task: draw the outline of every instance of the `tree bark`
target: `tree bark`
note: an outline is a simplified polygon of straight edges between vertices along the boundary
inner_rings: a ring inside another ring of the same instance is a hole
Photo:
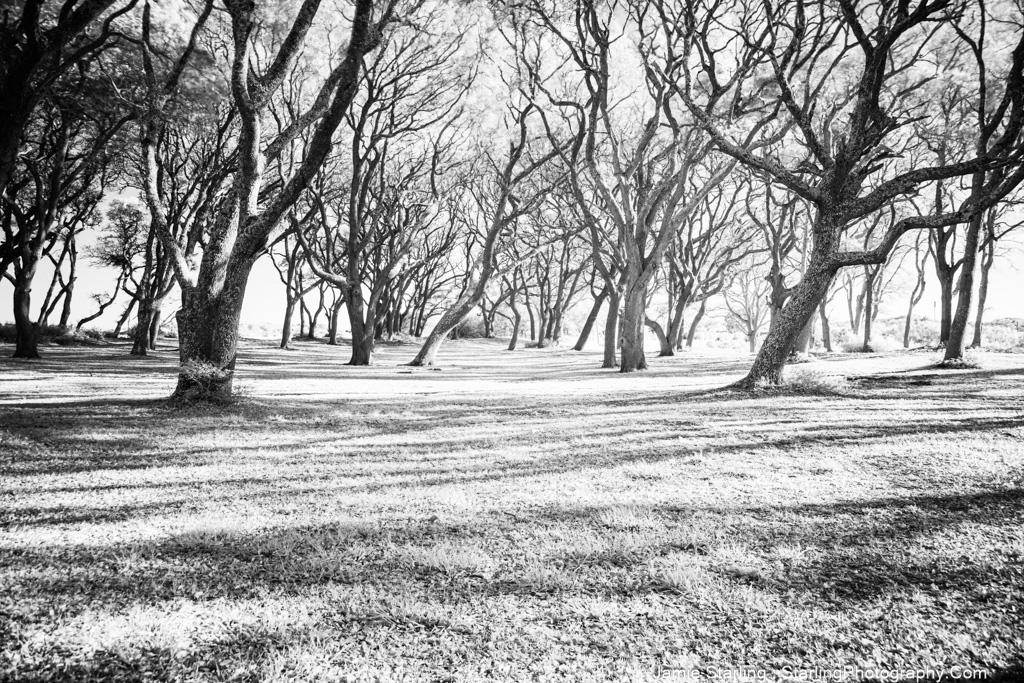
[[[350,359],[347,365],[358,366],[364,366],[371,365],[374,350],[376,325],[374,305],[367,306],[364,301],[360,283],[356,282],[349,288],[346,303],[351,329],[352,347]]]
[[[977,262],[981,229],[984,217],[980,212],[973,216],[968,225],[958,287],[958,297],[956,309],[951,323],[943,363],[962,361],[964,357],[966,328],[969,321]]]
[[[512,335],[507,350],[510,351],[514,351],[517,346],[520,333],[520,328],[522,320],[522,314],[518,306],[516,305],[514,296],[512,296],[509,301],[509,305],[513,313],[514,317]]]
[[[182,292],[182,306],[177,315],[179,335],[179,350],[180,366],[177,386],[172,398],[181,399],[230,399],[233,385],[239,334],[239,322],[247,281],[253,262],[249,259],[235,259],[226,266],[223,286],[217,294],[211,294],[209,287],[195,287]]]
[[[162,312],[162,308],[163,298],[157,298],[152,304],[150,318],[151,318],[148,333],[148,343],[150,352],[157,350],[157,342],[161,325],[163,321]]]
[[[30,299],[31,289],[31,282],[36,266],[34,262],[27,266],[23,266],[16,275],[16,282],[14,292],[14,312],[16,332],[16,347],[12,358],[36,359],[41,357],[38,351],[38,328],[33,322],[30,315],[31,305]]]
[[[752,388],[764,384],[778,384],[782,383],[785,365],[797,342],[818,306],[827,294],[836,270],[826,255],[818,252],[826,249],[816,244],[807,269],[800,281],[794,288],[790,297],[771,325],[764,341],[746,377],[737,384],[742,388]]]
[[[141,291],[138,306],[138,313],[133,338],[133,345],[129,355],[138,356],[145,356],[148,354],[152,308],[152,302],[150,294],[145,291]],[[140,290],[148,289],[149,285],[143,277],[143,283],[140,287]]]
[[[862,350],[869,353],[873,350],[871,345],[872,339],[872,334],[873,320],[875,316],[874,303],[874,281],[877,276],[878,270],[876,266],[873,270],[870,266],[866,268],[865,279],[864,328],[863,343]]]
[[[817,307],[817,303],[815,307],[806,323],[801,330],[797,338],[793,348],[792,353],[808,353],[813,345],[813,337]]]
[[[952,322],[952,308],[954,284],[953,271],[943,271],[937,268],[937,275],[940,287],[940,323],[939,342],[940,346],[945,346],[949,339]]]
[[[627,373],[647,369],[647,364],[644,349],[644,335],[646,299],[646,288],[635,283],[626,286],[620,334],[621,347],[620,372]]]
[[[706,312],[706,300],[702,301],[702,302],[690,324],[686,339],[686,348],[692,348],[693,343],[698,324],[699,324]]]
[[[112,335],[115,339],[119,337],[121,330],[129,318],[136,304],[136,300],[133,298],[128,304],[115,326]]]
[[[430,366],[434,365],[437,353],[447,337],[470,313],[476,305],[475,297],[471,297],[467,293],[454,305],[444,313],[434,327],[415,358],[409,364],[413,366]]]
[[[295,300],[289,297],[286,300],[286,306],[282,326],[282,330],[280,344],[281,349],[288,349],[292,338],[292,323],[295,307]]]
[[[610,288],[606,285],[596,298],[582,328],[579,336],[573,348],[576,351],[582,351],[586,344],[592,331],[598,317],[601,308],[608,296]]]
[[[649,317],[645,316],[645,322],[646,326],[651,328],[655,333],[659,342],[660,351],[659,352],[659,357],[674,356],[674,350],[669,339],[660,323]]]
[[[974,332],[970,348],[982,348],[982,339],[983,321],[989,283],[989,273],[995,257],[995,241],[993,233],[994,211],[990,211],[988,216],[987,225],[989,233],[982,248],[982,255],[980,267],[980,278]]]
[[[832,353],[832,348],[830,328],[830,324],[827,316],[826,307],[826,303],[823,299],[819,306],[819,315],[821,323],[822,333],[822,340],[825,351]]]
[[[342,306],[345,304],[345,299],[343,295],[339,295],[333,306],[329,331],[329,339],[328,343],[331,345],[338,345],[338,336],[340,321],[340,314]]]
[[[915,307],[919,302],[923,296],[926,283],[925,273],[923,268],[918,269],[918,279],[912,292],[909,300],[904,329],[903,340],[903,348],[909,348],[910,344],[910,337],[913,318],[913,312]]]
[[[68,326],[72,310],[71,307],[75,284],[77,279],[73,269],[69,275],[69,280],[64,289],[64,299],[61,313],[59,321],[59,326],[64,327]]]
[[[617,291],[611,290],[609,294],[609,308],[607,314],[604,335],[604,351],[603,355],[602,368],[614,368],[618,367],[618,331],[619,307],[621,296]]]

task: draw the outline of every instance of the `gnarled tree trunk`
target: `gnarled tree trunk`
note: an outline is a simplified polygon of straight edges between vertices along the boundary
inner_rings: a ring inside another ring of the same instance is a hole
[[[602,368],[614,368],[618,367],[618,336],[619,308],[621,296],[617,291],[611,290],[609,296],[609,308],[607,314],[604,335],[604,344]]]
[[[38,351],[38,328],[31,319],[31,285],[37,263],[30,259],[28,263],[23,263],[16,271],[13,301],[16,333],[16,347],[12,358],[36,359],[41,357]]]
[[[627,285],[623,298],[624,302],[620,332],[621,346],[620,372],[627,373],[647,369],[647,364],[644,349],[644,335],[646,299],[646,288],[641,284],[635,282]]]
[[[659,342],[660,349],[659,354],[660,357],[674,356],[674,350],[671,343],[662,326],[655,320],[649,317],[645,317],[645,322],[646,326],[651,328],[655,333]]]
[[[180,364],[178,382],[172,398],[229,398],[232,392],[239,334],[239,322],[247,281],[254,261],[247,259],[236,259],[226,266],[223,288],[211,295],[211,287],[195,287],[182,291],[182,306],[177,315],[179,335],[179,354]]]
[[[827,295],[837,269],[831,257],[837,247],[835,235],[839,233],[826,223],[817,233],[824,238],[815,242],[807,269],[782,308],[776,315],[747,376],[737,384],[741,388],[753,388],[762,384],[780,384],[783,380],[783,374],[786,363],[817,308]],[[828,218],[818,218],[823,222]]]

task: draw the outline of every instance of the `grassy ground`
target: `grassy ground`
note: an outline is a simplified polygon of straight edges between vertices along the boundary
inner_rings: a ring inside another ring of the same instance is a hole
[[[597,356],[550,349],[505,353],[497,342],[467,341],[445,347],[440,370],[403,367],[415,349],[387,346],[373,368],[345,368],[346,350],[315,344],[284,352],[252,344],[243,352],[239,382],[247,399],[232,407],[171,409],[161,400],[173,387],[174,353],[131,359],[122,344],[98,349],[48,348],[43,362],[0,361],[0,680],[470,681],[483,680],[684,680],[743,672],[779,679],[792,669],[862,667],[882,678],[896,669],[978,669],[1016,681],[1024,648],[1024,355],[981,354],[981,369],[937,372],[935,354],[840,355],[793,367],[794,389],[752,396],[712,390],[740,377],[749,360],[705,355],[653,360],[649,374],[624,376],[596,369]]]

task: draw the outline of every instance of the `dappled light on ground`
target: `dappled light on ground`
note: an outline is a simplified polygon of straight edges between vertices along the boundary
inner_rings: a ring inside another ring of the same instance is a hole
[[[412,347],[385,346],[369,369],[343,366],[348,350],[310,343],[288,352],[250,343],[239,362],[243,400],[232,406],[173,408],[161,400],[174,388],[174,352],[129,359],[122,349],[51,349],[40,364],[2,360],[0,393],[1,523],[0,675],[21,680],[331,680],[351,676],[382,680],[654,680],[669,673],[738,665],[767,668],[849,665],[1012,670],[1024,651],[1024,355],[984,354],[980,369],[936,372],[932,352],[834,356],[791,367],[792,390],[744,394],[720,389],[743,375],[748,359],[690,354],[654,361],[650,372],[625,376],[597,369],[598,356],[551,349],[504,353],[496,341],[464,341],[443,348],[439,369],[406,367]]]

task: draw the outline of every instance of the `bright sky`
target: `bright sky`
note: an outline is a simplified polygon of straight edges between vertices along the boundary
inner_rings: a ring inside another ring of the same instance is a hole
[[[255,265],[249,284],[242,316],[242,325],[267,326],[268,337],[279,333],[285,305],[284,287],[268,257],[264,257]],[[1010,254],[998,259],[993,267],[987,305],[987,319],[1006,318],[1024,318],[1024,297],[1020,296],[1022,278],[1024,274],[1024,249],[1018,246]],[[80,239],[79,276],[73,301],[72,324],[97,310],[91,295],[102,293],[106,296],[116,277],[116,272],[96,266],[86,256],[89,240],[85,234]],[[879,315],[884,318],[906,314],[908,287],[903,287],[885,296]],[[924,297],[914,314],[933,318],[938,316],[938,287],[929,263],[929,279]],[[52,267],[42,266],[37,275],[32,292],[33,316],[37,316],[51,279]],[[87,326],[106,330],[113,329],[129,298],[124,293],[103,317],[92,322]],[[0,285],[0,322],[13,321],[13,286],[5,279]],[[841,295],[837,295],[833,302],[831,317],[836,321],[843,320],[846,315]],[[169,312],[178,307],[177,297],[164,308]],[[59,309],[51,317],[51,323],[56,323],[59,318]],[[292,327],[297,333],[298,320],[297,315]],[[343,321],[342,329],[347,331],[347,321]],[[311,293],[307,301],[315,303]],[[320,331],[325,331],[325,324],[321,323]],[[128,324],[134,324],[134,317]]]

